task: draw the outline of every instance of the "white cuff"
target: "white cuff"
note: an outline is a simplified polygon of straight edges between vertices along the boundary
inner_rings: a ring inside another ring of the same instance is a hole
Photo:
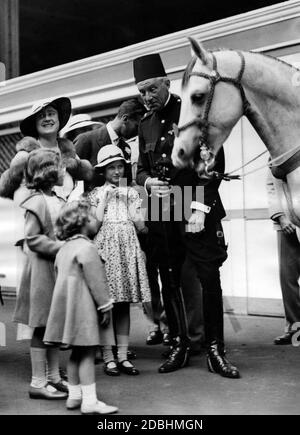
[[[151,192],[150,194],[149,191],[148,191],[146,186],[148,181],[152,178],[151,177],[147,177],[145,181],[144,186],[145,191],[148,196],[151,196]]]
[[[104,312],[107,311],[112,308],[113,304],[113,300],[111,299],[110,298],[109,302],[103,305],[98,307],[97,309],[98,311],[100,310]]]
[[[209,213],[211,209],[212,208],[206,205],[196,201],[192,201],[191,204],[190,208],[194,210],[198,210],[203,212],[205,213]]]

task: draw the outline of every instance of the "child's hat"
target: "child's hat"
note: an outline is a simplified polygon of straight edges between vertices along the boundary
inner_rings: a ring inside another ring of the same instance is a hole
[[[59,119],[59,131],[67,124],[71,114],[71,102],[69,98],[65,97],[61,97],[52,100],[50,99],[40,101],[33,105],[31,109],[31,113],[20,123],[20,130],[24,136],[28,136],[37,137],[36,122],[36,115],[43,109],[48,106],[52,106],[57,110]]]
[[[97,165],[95,165],[95,168],[100,168],[105,166],[113,162],[118,160],[122,160],[126,162],[124,155],[122,151],[119,147],[115,145],[110,144],[101,148],[98,153],[97,158]]]

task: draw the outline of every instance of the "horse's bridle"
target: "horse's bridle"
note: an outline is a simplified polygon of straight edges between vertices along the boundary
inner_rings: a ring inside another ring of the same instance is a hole
[[[220,178],[229,179],[225,174],[221,174],[214,171],[210,171],[210,167],[214,164],[215,155],[208,145],[208,130],[210,125],[214,125],[208,119],[214,95],[216,85],[220,82],[230,83],[236,87],[237,87],[240,92],[243,108],[243,114],[246,115],[250,108],[250,104],[246,97],[241,81],[245,70],[245,59],[243,53],[239,51],[236,51],[241,60],[241,66],[237,77],[235,78],[223,76],[220,75],[217,69],[217,60],[213,52],[211,52],[213,63],[213,69],[211,74],[202,73],[197,71],[189,73],[188,80],[192,76],[196,76],[204,78],[210,81],[210,87],[203,116],[199,116],[179,127],[175,124],[173,124],[173,128],[174,134],[177,138],[181,132],[193,126],[197,126],[201,133],[199,140],[200,156],[200,160],[202,160],[204,164],[204,172],[206,176],[210,178],[213,176]]]

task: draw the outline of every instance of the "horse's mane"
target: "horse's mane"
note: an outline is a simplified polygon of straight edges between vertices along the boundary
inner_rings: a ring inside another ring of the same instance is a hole
[[[300,70],[291,64],[283,60],[261,52],[259,52],[247,51],[250,53],[256,55],[262,56],[267,59],[280,63],[284,66],[290,69],[292,69],[298,72],[300,71]]]
[[[298,72],[300,72],[300,69],[299,69],[283,60],[264,53],[259,52],[247,51],[242,51],[245,53],[249,53],[253,55],[261,56],[266,59],[272,61],[277,62],[281,64],[286,68],[288,68]],[[182,80],[182,89],[184,89],[189,81],[190,75],[193,70],[193,69],[198,58],[194,55],[189,62],[184,72]],[[211,50],[206,50],[210,53],[213,53],[223,51],[238,51],[238,50],[226,48],[219,48]]]

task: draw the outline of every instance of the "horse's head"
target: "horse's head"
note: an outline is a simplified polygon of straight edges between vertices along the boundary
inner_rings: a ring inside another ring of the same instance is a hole
[[[243,113],[243,107],[240,90],[236,84],[231,82],[231,76],[235,82],[237,76],[240,75],[236,65],[238,57],[236,52],[220,51],[218,56],[219,66],[219,72],[217,68],[215,54],[207,51],[193,39],[189,38],[195,55],[189,63],[184,73],[182,84],[182,102],[179,123],[179,127],[173,126],[176,136],[172,153],[172,161],[175,166],[181,168],[189,166],[195,169],[199,174],[209,176],[210,169],[214,166],[214,156],[227,138],[236,123]],[[231,55],[231,63],[229,58]]]

